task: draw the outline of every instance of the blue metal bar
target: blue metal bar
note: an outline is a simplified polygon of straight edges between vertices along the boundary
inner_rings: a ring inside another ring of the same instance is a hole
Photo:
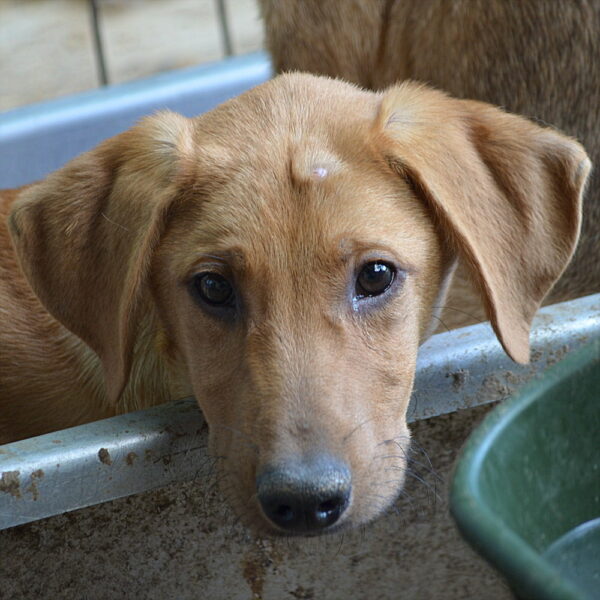
[[[229,59],[212,64],[173,71],[146,79],[107,87],[51,101],[0,113],[0,188],[17,187],[44,177],[84,151],[89,150],[103,140],[130,127],[143,116],[166,108],[187,116],[195,116],[213,108],[222,102],[269,79],[273,73],[267,54],[260,52]]]

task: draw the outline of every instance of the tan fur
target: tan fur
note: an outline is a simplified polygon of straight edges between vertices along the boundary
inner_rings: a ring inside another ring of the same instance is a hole
[[[209,424],[211,450],[218,457],[226,493],[243,518],[256,529],[270,530],[257,504],[255,478],[262,465],[317,449],[346,460],[352,472],[352,501],[341,524],[356,525],[372,519],[392,501],[402,485],[409,434],[405,420],[419,345],[428,335],[460,255],[482,288],[495,331],[515,360],[527,361],[529,327],[534,311],[567,264],[578,237],[582,191],[590,164],[581,146],[565,136],[484,104],[457,100],[422,86],[407,83],[376,95],[342,82],[305,75],[278,77],[192,121],[169,113],[154,116],[80,157],[40,183],[2,195],[2,213],[11,230],[0,229],[2,317],[0,321],[0,441],[8,441],[194,393]],[[189,293],[194,274],[217,271],[233,281],[240,303],[230,320],[216,316]],[[399,273],[391,290],[370,304],[353,300],[356,274],[365,262],[383,259],[396,265]]]
[[[595,165],[600,159],[600,43],[600,0],[529,0],[525,2],[505,0],[312,0],[260,0],[266,27],[266,40],[278,72],[297,70],[343,78],[373,90],[381,89],[408,78],[434,85],[460,98],[472,98],[499,105],[512,112],[523,114],[539,122],[552,124],[583,143]],[[568,269],[547,298],[550,303],[600,291],[600,186],[592,184],[586,198],[581,240],[576,254]],[[449,326],[458,326],[485,318],[485,312],[465,266],[461,265],[447,301],[449,308],[442,320]]]

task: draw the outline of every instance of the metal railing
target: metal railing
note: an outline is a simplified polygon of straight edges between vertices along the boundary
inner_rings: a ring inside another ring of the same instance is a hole
[[[97,67],[98,82],[100,86],[105,86],[110,83],[110,79],[103,34],[103,25],[101,15],[101,0],[88,0],[90,11],[94,55]],[[217,22],[220,31],[223,53],[226,58],[234,55],[233,47],[232,34],[228,16],[227,5],[226,0],[214,0],[216,6]]]

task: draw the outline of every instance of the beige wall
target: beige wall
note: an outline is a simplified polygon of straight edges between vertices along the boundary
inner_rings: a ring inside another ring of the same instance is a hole
[[[99,83],[93,44],[89,0],[0,0],[0,111],[93,88]],[[177,68],[218,60],[224,56],[222,39],[218,24],[215,0],[99,0],[100,14],[109,78],[112,83],[128,81]],[[261,49],[263,33],[255,0],[227,0],[227,9],[231,30],[234,54],[241,54]]]

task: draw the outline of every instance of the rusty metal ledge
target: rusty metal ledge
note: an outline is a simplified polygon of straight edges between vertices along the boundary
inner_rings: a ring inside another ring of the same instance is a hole
[[[6,528],[177,482],[198,478],[198,484],[203,486],[210,466],[207,450],[207,429],[193,398],[10,444],[0,447],[0,529]],[[600,294],[542,309],[536,318],[532,335],[532,359],[530,365],[518,366],[505,355],[487,323],[433,336],[420,350],[415,388],[408,414],[409,422],[503,399],[571,350],[600,335]]]

